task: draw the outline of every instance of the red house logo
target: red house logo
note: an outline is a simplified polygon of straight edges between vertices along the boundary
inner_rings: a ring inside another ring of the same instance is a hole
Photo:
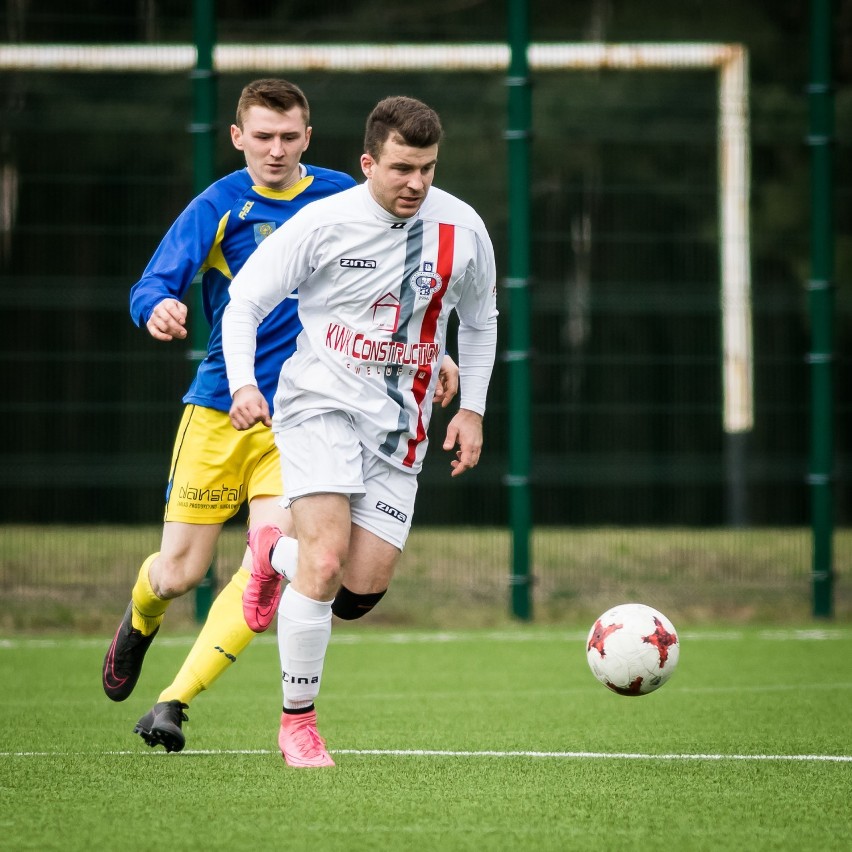
[[[373,325],[375,329],[384,331],[395,332],[398,326],[400,311],[400,301],[394,294],[389,292],[382,296],[371,306],[373,311]]]

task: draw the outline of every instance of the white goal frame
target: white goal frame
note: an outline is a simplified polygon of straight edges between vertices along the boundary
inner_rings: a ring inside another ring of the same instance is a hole
[[[727,433],[744,433],[754,428],[753,363],[749,214],[750,184],[748,84],[748,55],[744,45],[716,43],[531,43],[528,48],[528,65],[534,71],[599,70],[716,70],[718,74],[718,178],[720,269],[720,307],[722,320],[723,426]],[[409,72],[507,71],[510,59],[510,46],[498,43],[462,44],[333,44],[312,46],[279,44],[221,44],[214,47],[214,69],[221,72]],[[129,72],[169,73],[192,70],[196,64],[196,47],[185,44],[123,44],[101,45],[65,44],[4,44],[0,46],[0,71]]]

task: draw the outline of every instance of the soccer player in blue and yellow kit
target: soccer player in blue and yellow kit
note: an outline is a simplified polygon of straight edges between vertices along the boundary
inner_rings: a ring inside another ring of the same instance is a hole
[[[107,697],[123,702],[136,686],[144,658],[171,601],[198,586],[210,566],[223,525],[248,499],[250,527],[273,524],[286,531],[293,529],[288,510],[281,508],[282,487],[279,456],[270,429],[263,424],[241,433],[229,423],[230,396],[222,352],[221,323],[231,281],[260,242],[305,205],[356,185],[350,175],[300,163],[311,137],[308,100],[298,87],[279,78],[253,81],[242,90],[231,132],[232,145],[245,155],[246,167],[215,182],[190,203],[169,229],[130,296],[131,318],[160,342],[186,338],[187,307],[182,300],[199,269],[202,273],[203,305],[211,330],[206,355],[183,401],[186,405],[175,441],[166,494],[165,518],[160,550],[143,561],[130,601],[104,661],[102,680]],[[181,727],[189,702],[230,666],[255,635],[243,616],[243,596],[251,571],[251,554],[247,548],[242,565],[215,600],[201,633],[172,684],[163,690],[153,708],[140,719],[134,730],[151,746],[162,744],[169,751],[180,751],[186,742]],[[293,351],[301,328],[295,299],[287,299],[267,317],[257,337],[258,383],[271,408],[281,364]],[[451,361],[446,386],[454,396],[457,378]],[[291,540],[292,561],[295,565],[296,540]]]

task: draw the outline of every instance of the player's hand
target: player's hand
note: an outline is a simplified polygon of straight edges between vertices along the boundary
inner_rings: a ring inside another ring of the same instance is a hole
[[[272,425],[268,406],[265,398],[255,385],[246,385],[236,391],[233,397],[229,415],[232,425],[239,431],[247,430],[260,421],[268,427]]]
[[[442,408],[446,408],[458,392],[459,386],[459,369],[455,362],[449,355],[445,354],[439,372],[439,380],[436,385],[433,400],[433,404],[440,404]]]
[[[451,461],[452,471],[451,476],[455,477],[476,466],[479,460],[483,443],[482,415],[463,408],[457,412],[448,425],[446,437],[443,446],[443,450],[450,451],[457,447],[455,460]]]
[[[167,298],[157,304],[147,321],[146,326],[151,336],[158,340],[167,341],[186,338],[187,334],[186,324],[187,306],[173,298]]]

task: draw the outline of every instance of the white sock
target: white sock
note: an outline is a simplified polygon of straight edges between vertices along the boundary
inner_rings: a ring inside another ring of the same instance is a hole
[[[324,660],[330,639],[332,618],[331,607],[332,601],[318,601],[303,595],[288,585],[284,590],[278,612],[278,642],[282,674],[283,696],[283,706],[287,709],[298,709],[310,706],[319,693]]]
[[[285,577],[291,583],[296,575],[298,556],[298,543],[296,539],[288,536],[282,536],[273,549],[271,560],[271,564],[274,570]]]

